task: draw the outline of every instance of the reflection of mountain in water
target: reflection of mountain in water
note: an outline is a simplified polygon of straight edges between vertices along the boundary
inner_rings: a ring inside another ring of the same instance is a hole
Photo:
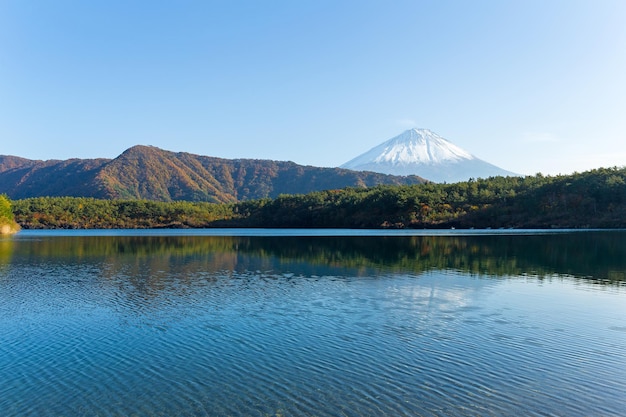
[[[466,236],[308,237],[286,236],[281,237],[211,236],[116,236],[48,237],[30,241],[23,240],[5,241],[0,246],[0,263],[6,263],[10,256],[13,262],[26,262],[54,258],[59,261],[100,259],[109,264],[111,270],[135,268],[127,273],[143,275],[156,271],[166,273],[174,267],[178,271],[202,269],[208,273],[258,271],[307,276],[364,276],[379,272],[414,274],[433,269],[450,270],[489,276],[535,275],[541,278],[556,275],[566,275],[603,282],[621,282],[626,280],[626,234],[622,232],[574,232],[569,233],[530,235],[480,235]]]
[[[119,414],[149,414],[274,415],[283,414],[338,415],[433,415],[445,408],[451,414],[480,414],[488,409],[503,415],[592,415],[598,408],[616,416],[623,407],[623,376],[622,289],[599,280],[609,271],[624,271],[624,233],[588,233],[545,236],[353,237],[53,237],[44,233],[25,233],[0,243],[0,368],[8,378],[0,404],[12,404],[19,414]],[[592,278],[560,278],[545,286],[536,279],[516,279],[525,272],[550,277],[565,273]],[[259,411],[260,398],[270,406]]]
[[[583,232],[547,235],[412,236],[404,237],[317,237],[141,236],[87,236],[19,238],[0,240],[0,290],[7,296],[23,297],[26,293],[32,301],[34,311],[41,299],[91,300],[95,306],[112,291],[126,301],[114,304],[115,308],[125,306],[142,313],[147,309],[165,311],[172,305],[187,305],[196,309],[212,297],[221,301],[211,305],[227,305],[240,302],[243,292],[252,297],[291,297],[302,291],[319,290],[313,283],[319,280],[324,291],[336,292],[341,280],[403,278],[419,277],[419,292],[408,295],[413,301],[460,306],[470,290],[489,285],[490,281],[485,279],[467,280],[460,289],[430,271],[451,271],[483,278],[498,277],[514,278],[529,275],[543,279],[564,276],[604,285],[621,285],[626,283],[626,232]],[[193,302],[197,298],[205,301]]]

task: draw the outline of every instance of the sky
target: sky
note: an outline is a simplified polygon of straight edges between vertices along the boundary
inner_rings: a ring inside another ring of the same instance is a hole
[[[133,145],[151,145],[167,150],[219,157],[288,160],[305,165],[336,167],[410,128],[428,128],[485,161],[519,174],[567,174],[596,168],[626,165],[626,1],[620,0],[412,0],[408,1],[274,0],[255,1],[69,0],[0,0],[0,155],[13,155],[33,159],[114,158]]]

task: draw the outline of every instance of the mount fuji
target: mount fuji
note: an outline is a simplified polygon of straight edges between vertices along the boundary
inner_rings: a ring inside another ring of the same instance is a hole
[[[455,182],[466,181],[472,178],[484,178],[494,176],[517,176],[517,174],[510,172],[477,158],[468,152],[433,132],[426,129],[410,129],[351,160],[340,166],[343,168],[360,171],[370,171],[387,174],[398,175],[417,175],[435,182]]]

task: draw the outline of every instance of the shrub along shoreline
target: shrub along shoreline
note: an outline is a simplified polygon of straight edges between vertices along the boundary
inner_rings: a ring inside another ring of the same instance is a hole
[[[0,235],[8,235],[16,233],[20,230],[20,226],[15,222],[10,199],[6,195],[2,194],[0,196]]]

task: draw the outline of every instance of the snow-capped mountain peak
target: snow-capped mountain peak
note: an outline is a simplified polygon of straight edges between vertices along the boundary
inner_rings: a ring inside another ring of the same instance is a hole
[[[410,129],[380,145],[371,151],[376,151],[377,157],[373,160],[378,163],[385,162],[389,162],[393,164],[406,164],[417,163],[434,164],[441,163],[445,161],[457,161],[463,159],[474,159],[474,156],[435,133],[427,129]]]
[[[342,165],[342,168],[365,171],[371,171],[396,175],[418,175],[436,182],[448,182],[461,181],[472,178],[500,175],[516,175],[478,159],[470,153],[431,131],[427,129],[410,129],[397,136],[390,139]]]

